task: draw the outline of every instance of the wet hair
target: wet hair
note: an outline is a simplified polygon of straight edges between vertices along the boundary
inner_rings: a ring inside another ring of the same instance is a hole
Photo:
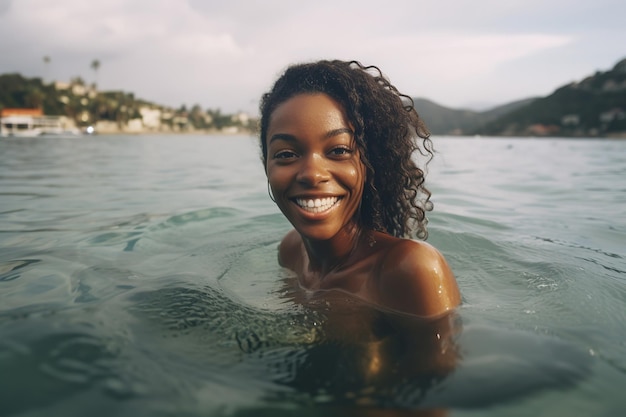
[[[267,168],[267,132],[272,114],[278,106],[296,95],[323,93],[340,103],[354,129],[354,139],[367,173],[361,204],[355,216],[358,223],[363,227],[387,233],[397,237],[408,237],[427,238],[425,211],[432,210],[431,193],[424,187],[425,173],[415,162],[416,151],[426,158],[425,166],[432,157],[433,152],[430,134],[415,110],[413,100],[396,89],[376,66],[364,66],[356,61],[347,62],[335,60],[330,61],[325,60],[312,63],[298,64],[289,67],[277,80],[270,91],[262,96],[260,104],[260,142],[264,164]]]

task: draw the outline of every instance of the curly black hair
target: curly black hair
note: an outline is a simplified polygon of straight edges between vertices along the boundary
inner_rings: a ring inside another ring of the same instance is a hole
[[[277,80],[270,91],[262,96],[260,104],[260,142],[264,165],[267,166],[267,132],[272,113],[280,104],[299,94],[325,93],[341,104],[354,128],[354,138],[367,174],[361,205],[356,215],[358,223],[363,227],[387,233],[397,237],[415,237],[426,240],[427,236],[425,211],[432,211],[431,194],[424,185],[425,172],[417,166],[413,155],[417,151],[426,158],[425,165],[432,159],[433,151],[430,134],[415,109],[413,101],[409,96],[400,93],[376,66],[365,66],[356,61],[324,60],[312,63],[298,64],[289,67]]]

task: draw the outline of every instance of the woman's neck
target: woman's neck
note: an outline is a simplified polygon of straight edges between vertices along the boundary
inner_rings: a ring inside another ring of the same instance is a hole
[[[309,271],[318,274],[322,278],[331,272],[349,266],[361,243],[363,232],[362,228],[354,224],[350,224],[345,227],[331,239],[322,241],[303,238],[304,245],[309,259]]]

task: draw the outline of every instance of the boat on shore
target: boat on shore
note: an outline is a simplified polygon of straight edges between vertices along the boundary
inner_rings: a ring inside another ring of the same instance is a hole
[[[0,137],[35,137],[45,135],[52,135],[56,136],[63,135],[81,135],[80,131],[74,127],[66,127],[62,116],[51,116],[43,115],[42,109],[5,108],[0,113]]]

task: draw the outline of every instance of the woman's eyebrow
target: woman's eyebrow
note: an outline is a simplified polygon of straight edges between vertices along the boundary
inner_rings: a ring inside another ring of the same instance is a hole
[[[324,134],[323,138],[326,139],[343,134],[353,135],[354,133],[350,128],[344,127],[343,128],[333,129],[329,131]],[[297,141],[296,136],[291,134],[285,133],[277,133],[270,136],[269,144],[276,140],[282,140],[290,142],[294,142]]]
[[[275,133],[277,134],[273,134],[270,138],[269,143],[271,143],[276,140],[282,140],[290,142],[298,141],[294,135],[283,133]]]
[[[335,136],[336,136],[343,134],[347,134],[352,135],[355,133],[349,128],[345,127],[337,129],[334,129],[326,133],[325,138],[329,138]]]

